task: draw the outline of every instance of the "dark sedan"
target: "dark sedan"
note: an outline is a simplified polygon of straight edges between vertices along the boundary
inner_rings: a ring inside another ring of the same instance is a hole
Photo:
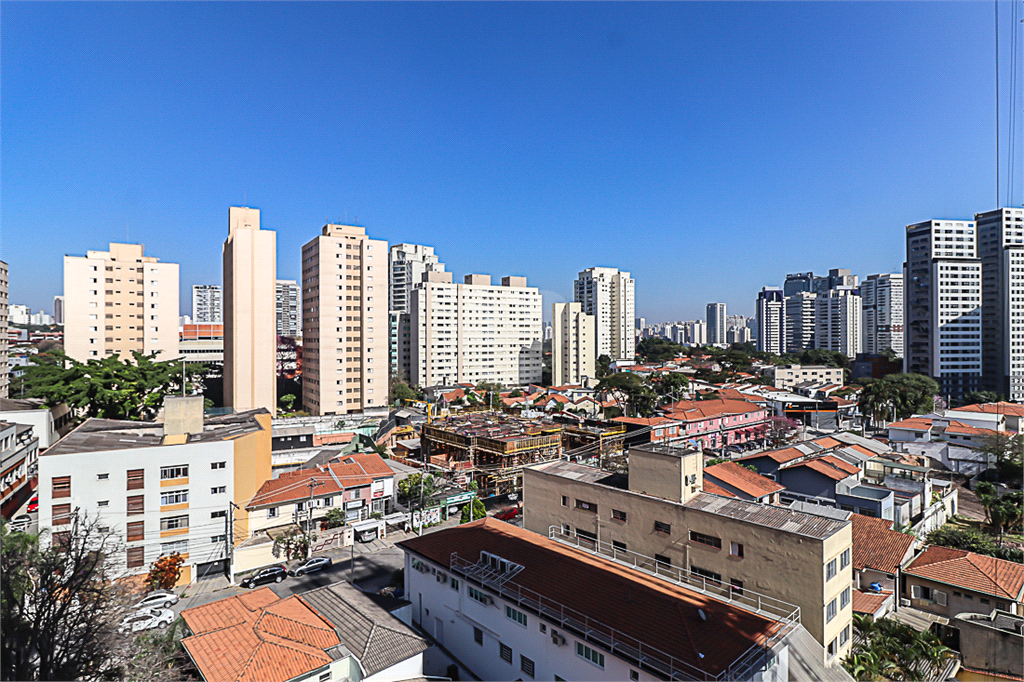
[[[241,587],[250,589],[255,587],[273,582],[281,582],[288,574],[284,566],[278,565],[265,568],[244,579],[240,583]]]

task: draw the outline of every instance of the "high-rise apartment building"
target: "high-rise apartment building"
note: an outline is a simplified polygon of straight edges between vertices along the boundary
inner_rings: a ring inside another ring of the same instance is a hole
[[[302,247],[302,263],[303,403],[307,411],[317,415],[359,413],[369,409],[386,408],[389,388],[389,344],[388,281],[388,243],[384,240],[371,239],[363,227],[327,223],[320,234]]]
[[[902,274],[876,274],[869,276],[860,286],[863,310],[862,324],[863,328],[863,352],[870,354],[879,354],[888,349],[892,349],[896,356],[902,358],[904,353],[904,283]]]
[[[143,245],[110,243],[108,251],[88,251],[85,257],[64,256],[64,296],[65,308],[64,347],[68,356],[81,362],[115,355],[129,360],[133,351],[146,354],[156,353],[159,361],[178,358],[179,266],[175,263],[161,263],[156,257],[144,256]]]
[[[750,342],[753,341],[753,335],[751,329],[745,326],[731,327],[727,333],[727,341],[729,344]]]
[[[758,296],[756,304],[757,336],[757,350],[763,352],[769,352],[781,355],[785,350],[786,325],[783,290],[777,287],[763,287]]]
[[[9,269],[6,262],[0,261],[0,398],[9,398],[9,380],[8,319],[9,279]]]
[[[413,291],[410,316],[411,344],[411,361],[410,380],[421,386],[485,381],[514,386],[540,382],[542,373],[542,299],[538,288],[527,286],[526,277],[504,277],[500,286],[493,285],[489,275],[466,275],[463,284],[453,284],[451,272],[428,272]]]
[[[800,292],[814,292],[814,280],[816,279],[812,271],[805,273],[797,273],[787,274],[783,287],[784,297],[788,298],[793,295]]]
[[[219,324],[223,323],[222,287],[217,285],[192,285],[192,322],[196,324]]]
[[[814,277],[813,286],[812,290],[816,293],[820,293],[841,287],[858,287],[858,277],[851,274],[851,270],[847,269],[830,269],[828,276]]]
[[[596,326],[594,316],[582,312],[582,304],[578,302],[552,304],[552,381],[555,386],[583,383],[584,378],[595,378],[595,356]]]
[[[276,297],[275,301],[276,319],[276,332],[278,336],[294,339],[300,336],[301,322],[300,297],[297,283],[293,280],[276,280]]]
[[[839,286],[815,296],[815,347],[842,353],[853,359],[861,351],[862,333],[862,302],[858,289],[848,286]]]
[[[785,322],[786,326],[785,343],[785,352],[796,353],[815,348],[815,301],[817,294],[804,290],[785,297]]]
[[[1017,208],[1002,208],[974,215],[978,233],[979,255],[982,265],[982,374],[985,389],[996,392],[1014,402],[1024,401],[1024,210]]]
[[[276,273],[276,232],[260,229],[260,210],[246,207],[229,207],[229,233],[223,247],[224,402],[238,412],[264,407],[272,414],[276,414],[277,349],[275,303]]]
[[[904,303],[905,325],[904,371],[933,377],[939,384],[941,394],[957,399],[967,392],[979,390],[981,383],[981,326],[982,296],[981,261],[977,256],[975,222],[966,220],[930,220],[906,226],[907,260],[904,265]]]
[[[707,345],[708,341],[708,327],[706,322],[701,320],[685,322],[685,342],[691,345],[696,345],[700,346]]]
[[[424,273],[445,272],[445,266],[434,253],[433,247],[421,245],[403,243],[392,245],[389,251],[388,275],[389,297],[389,362],[390,372],[398,374],[407,381],[411,380],[411,349],[409,327],[409,316],[413,288],[422,281]]]
[[[727,319],[726,303],[709,303],[706,307],[706,316],[708,331],[708,342],[712,344],[719,344],[726,343]]]
[[[63,326],[64,322],[64,297],[59,295],[54,297],[54,323]]]
[[[616,268],[594,267],[579,273],[578,279],[574,283],[574,300],[583,304],[583,313],[595,316],[597,331],[596,352],[598,356],[608,355],[613,361],[623,359],[633,360],[635,356],[635,282],[628,272],[621,272]]]

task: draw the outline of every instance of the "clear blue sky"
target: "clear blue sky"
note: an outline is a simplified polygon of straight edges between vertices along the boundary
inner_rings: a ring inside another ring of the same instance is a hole
[[[726,301],[731,313],[753,314],[756,293],[762,285],[780,285],[787,272],[847,267],[860,275],[896,270],[904,259],[903,227],[931,217],[966,217],[995,206],[992,3],[401,4],[397,3],[3,3],[0,19],[1,258],[10,262],[11,301],[49,310],[62,287],[62,257],[126,239],[143,242],[149,254],[181,264],[182,312],[189,311],[191,283],[219,283],[229,204],[260,207],[264,226],[278,231],[279,278],[298,279],[300,246],[318,233],[326,218],[356,218],[376,238],[433,245],[451,271],[525,275],[552,300],[570,297],[576,272],[596,264],[630,270],[637,280],[637,313],[653,321],[702,317],[707,301]],[[1004,100],[1008,99],[1011,2],[1002,2]],[[1021,161],[1012,202],[1020,204]]]

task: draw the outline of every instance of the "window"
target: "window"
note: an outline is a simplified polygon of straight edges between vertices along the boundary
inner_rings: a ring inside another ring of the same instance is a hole
[[[227,514],[226,510],[217,511],[211,512],[211,519],[226,518]]]
[[[327,671],[320,674],[318,678],[318,682],[329,682],[331,677],[331,671]]]
[[[519,611],[506,604],[505,609],[506,617],[518,623],[523,626],[527,626],[527,618],[526,614]]]
[[[844,589],[840,596],[840,609],[845,608],[849,604],[851,595],[851,590],[848,586],[848,588]]]
[[[671,525],[660,521],[655,521],[654,526],[655,531],[667,534],[671,534]]]
[[[52,499],[71,497],[71,476],[65,476],[63,477],[54,477],[52,480]]]
[[[534,677],[534,662],[530,659],[526,657],[521,655],[520,658],[520,665],[522,672],[523,672],[530,677]]]
[[[734,557],[743,558],[744,554],[744,547],[742,543],[730,542],[730,555]]]
[[[483,645],[483,632],[481,629],[474,627],[473,630],[474,642],[481,646]]]
[[[981,598],[980,601],[981,604],[990,604],[990,603],[989,599],[985,598]]]
[[[568,507],[569,505],[568,501],[568,497],[563,495],[562,497],[561,495],[561,505],[564,507]]]
[[[144,523],[142,520],[137,522],[131,522],[127,524],[127,541],[131,542],[136,541],[141,541],[145,539]]]
[[[160,524],[160,531],[181,529],[189,527],[189,517],[186,515],[182,516],[172,517],[161,519]]]
[[[547,626],[545,623],[541,622],[539,625],[540,632],[543,633],[547,633]]]
[[[504,643],[500,643],[500,657],[508,663],[511,664],[512,662],[512,649]]]
[[[450,584],[452,589],[458,592],[460,583],[458,579],[453,576],[451,578]]]
[[[210,540],[211,544],[216,544],[226,542],[226,535],[218,535],[216,536],[212,536]]]
[[[835,638],[828,644],[827,651],[829,657],[835,656],[839,649],[838,646],[838,640],[839,639]]]
[[[126,515],[135,515],[144,513],[144,495],[139,495],[137,496],[131,496],[127,498],[126,505]]]
[[[830,622],[837,614],[837,603],[836,599],[832,599],[828,604],[826,608],[826,622]]]
[[[743,588],[743,581],[736,579],[731,579],[730,583],[733,593],[741,597],[744,593]]]
[[[97,474],[97,479],[100,480],[108,480],[109,478],[109,473],[100,473],[102,474]]]
[[[489,600],[485,594],[479,590],[471,586],[468,586],[467,590],[470,597],[471,598],[483,604],[487,604]]]
[[[188,490],[181,490],[165,492],[161,492],[161,504],[162,506],[186,503],[189,501]]]
[[[177,553],[178,554],[184,554],[188,552],[188,540],[180,540],[169,543],[161,543],[161,556],[164,556]]]
[[[187,478],[189,474],[188,467],[187,465],[177,465],[175,466],[161,467],[160,472],[161,480],[165,480],[183,478]]]
[[[589,502],[577,499],[575,503],[576,508],[596,513],[598,512],[598,508],[596,504]]]
[[[843,551],[840,557],[840,564],[839,568],[842,569],[850,564],[851,555],[851,551],[852,550],[848,549]]]
[[[603,652],[601,653],[579,642],[576,642],[576,651],[577,655],[587,660],[600,668],[604,669],[605,663]]]
[[[639,672],[631,669],[629,675],[629,679],[633,682],[635,682],[639,680]]]
[[[211,487],[211,494],[222,494],[226,492],[226,486],[219,486],[215,487]]]
[[[144,469],[127,470],[127,490],[133,490],[142,489],[145,487],[144,474]]]
[[[720,549],[721,547],[721,538],[716,537],[693,531],[690,531],[690,541]]]
[[[612,543],[614,549],[617,549],[627,551],[627,546],[625,543],[613,540]]]
[[[211,469],[213,470],[220,469],[224,469],[226,466],[226,462],[221,461],[223,462],[215,462],[211,463]]]
[[[627,520],[627,516],[626,512],[619,510],[613,509],[611,515],[612,519],[621,521],[625,522]]]
[[[597,536],[595,533],[588,531],[584,529],[576,528],[576,533],[577,537],[585,539],[592,541],[597,541]]]
[[[849,640],[850,634],[850,625],[847,625],[841,632],[839,638],[839,645],[842,646],[846,644]]]
[[[127,549],[127,568],[136,568],[144,566],[145,562],[145,551],[143,547],[133,547]]]
[[[101,500],[97,502],[97,506],[100,507],[105,507],[109,506],[109,500]]]
[[[654,556],[656,563],[658,567],[666,567],[666,568],[671,566],[671,562],[668,557],[663,555],[655,554]]]
[[[267,518],[277,518],[279,511],[277,507],[267,508]]]
[[[71,504],[62,504],[52,506],[52,525],[68,525],[71,521]]]
[[[826,581],[830,580],[835,577],[837,571],[836,564],[838,562],[834,559],[827,563],[826,570]]]
[[[715,584],[720,584],[722,579],[722,575],[712,571],[691,565],[691,570],[692,572],[709,580]]]

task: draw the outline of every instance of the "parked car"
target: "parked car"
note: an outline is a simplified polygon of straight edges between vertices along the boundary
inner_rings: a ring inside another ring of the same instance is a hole
[[[319,571],[332,565],[332,560],[328,557],[313,557],[289,571],[289,575],[295,576],[299,576]]]
[[[167,608],[175,604],[179,601],[179,597],[175,592],[167,590],[156,590],[146,595],[141,601],[134,605],[134,609],[161,608]]]
[[[23,532],[27,530],[32,520],[30,516],[24,514],[15,517],[10,521],[10,526],[13,531],[18,531]]]
[[[175,620],[176,616],[172,610],[166,609],[149,608],[138,611],[125,617],[117,631],[123,634],[133,633],[156,628],[164,629]]]
[[[263,585],[273,582],[281,582],[288,574],[284,566],[279,565],[261,569],[252,575],[244,579],[240,583],[241,587],[251,589],[259,585]]]
[[[519,515],[520,511],[519,507],[510,507],[506,509],[499,512],[495,514],[495,518],[504,521],[511,521]]]
[[[28,504],[27,511],[29,513],[34,513],[38,511],[38,494],[35,494],[30,500]]]

